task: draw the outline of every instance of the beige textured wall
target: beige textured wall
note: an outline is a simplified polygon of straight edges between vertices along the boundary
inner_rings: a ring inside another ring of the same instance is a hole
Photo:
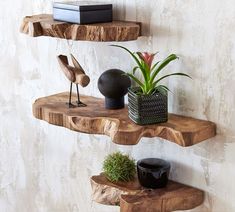
[[[166,141],[159,139],[144,139],[135,147],[123,147],[113,144],[108,137],[80,134],[36,120],[32,117],[31,104],[36,98],[67,90],[69,85],[59,69],[55,56],[62,53],[74,52],[93,80],[87,89],[81,91],[94,96],[100,96],[96,85],[98,77],[104,70],[114,67],[128,70],[133,63],[123,51],[109,47],[107,43],[73,42],[49,38],[30,38],[19,33],[19,27],[22,16],[51,11],[51,0],[0,0],[0,7],[0,108],[0,212],[116,212],[119,208],[103,206],[92,202],[90,198],[91,191],[89,181],[89,177],[100,172],[105,155],[116,150],[120,150],[130,154],[136,159],[147,157],[159,157],[172,161],[172,179],[206,190],[206,199],[204,205],[194,210],[198,212],[230,212],[235,211],[235,185],[234,181],[235,171],[234,167],[235,159],[235,129],[234,125],[235,117],[234,109],[235,101],[234,97],[235,63],[235,11],[234,0],[151,0],[121,0],[111,1],[115,6],[115,16],[129,20],[136,20],[144,22],[144,32],[145,36],[134,42],[121,43],[134,50],[160,51],[159,57],[163,57],[170,53],[178,53],[181,58],[179,62],[171,66],[169,70],[184,71],[193,77],[193,81],[173,78],[166,82],[175,95],[170,95],[170,111],[177,113],[210,120],[216,122],[218,126],[218,136],[212,139],[190,148],[182,148]]]

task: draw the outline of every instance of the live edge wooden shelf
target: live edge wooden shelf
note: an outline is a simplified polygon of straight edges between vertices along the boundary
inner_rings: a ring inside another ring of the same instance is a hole
[[[141,37],[141,23],[137,22],[119,21],[115,21],[108,23],[87,24],[81,25],[77,24],[73,24],[65,22],[54,21],[52,15],[48,14],[39,14],[41,15],[26,16],[23,20],[21,26],[20,31],[33,37],[43,36],[47,36],[61,38],[70,40],[97,41],[126,41],[137,40],[140,35]]]
[[[51,124],[64,127],[76,131],[91,134],[103,134],[111,137],[112,141],[117,144],[126,145],[134,145],[138,143],[142,137],[159,137],[175,143],[184,147],[191,146],[216,135],[216,127],[214,123],[197,119],[171,114],[170,113],[168,122],[159,124],[142,126],[137,125],[128,118],[128,112],[127,108],[116,110],[108,110],[104,108],[104,99],[97,98],[89,96],[81,96],[81,101],[88,105],[87,107],[75,108],[70,108],[65,104],[68,100],[69,93],[66,92],[38,99],[33,105],[33,113],[36,118],[46,121]],[[73,96],[73,101],[76,101],[76,95]]]
[[[187,210],[192,209],[202,204],[204,200],[204,192],[198,189],[179,183],[171,181],[170,180],[166,188],[158,189],[146,189],[140,186],[137,177],[134,181],[126,183],[121,182],[117,183],[113,183],[107,180],[105,176],[103,174],[91,177],[92,194],[93,200],[99,203],[107,205],[120,205],[120,212],[169,212],[179,210]]]

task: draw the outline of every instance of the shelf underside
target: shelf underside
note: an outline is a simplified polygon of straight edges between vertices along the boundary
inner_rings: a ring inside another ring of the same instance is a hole
[[[124,41],[137,40],[141,33],[141,23],[137,22],[119,21],[115,21],[108,23],[87,24],[81,25],[77,24],[73,24],[65,22],[54,21],[52,15],[48,14],[39,14],[41,15],[26,16],[23,20],[20,31],[33,37],[43,36],[47,36],[61,38],[70,40],[97,41]]]
[[[168,122],[159,124],[141,126],[137,125],[130,120],[128,116],[128,112],[127,108],[116,110],[107,110],[104,106],[104,99],[97,98],[89,96],[81,96],[81,99],[88,107],[72,108],[69,109],[65,102],[68,102],[69,93],[66,92],[38,99],[33,105],[33,113],[36,118],[46,121],[51,124],[64,127],[74,131],[92,134],[102,134],[111,137],[112,141],[115,143],[123,145],[134,145],[138,143],[142,137],[159,137],[175,143],[181,146],[191,146],[216,135],[216,127],[214,123],[197,119],[171,114],[170,113]],[[76,95],[73,95],[73,101],[76,102]]]
[[[144,212],[169,212],[179,210],[187,210],[192,209],[202,204],[204,200],[204,192],[198,189],[175,182],[169,181],[167,187],[162,189],[145,189],[140,186],[137,177],[133,182],[123,183],[113,183],[107,180],[103,174],[91,177],[92,194],[93,200],[99,203],[107,205],[120,205],[120,212],[135,212],[139,211]]]

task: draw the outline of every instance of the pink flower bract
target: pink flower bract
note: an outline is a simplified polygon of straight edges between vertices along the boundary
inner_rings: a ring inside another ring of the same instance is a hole
[[[149,69],[151,69],[152,63],[154,58],[156,54],[154,54],[146,52],[140,53],[142,52],[137,52],[138,56],[148,65]]]

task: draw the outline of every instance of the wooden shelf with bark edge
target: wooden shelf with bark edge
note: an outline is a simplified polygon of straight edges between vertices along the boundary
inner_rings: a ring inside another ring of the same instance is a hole
[[[107,23],[87,24],[82,25],[76,24],[67,23],[67,22],[54,21],[52,15],[48,14],[39,14],[41,15],[26,16],[23,20],[21,26],[20,31],[33,37],[43,36],[47,36],[73,40],[94,41],[126,41],[137,40],[140,35],[141,37],[141,23],[137,22],[119,21],[115,21]]]
[[[167,187],[162,189],[146,189],[140,186],[137,178],[132,182],[125,183],[123,182],[117,183],[113,183],[107,180],[105,176],[102,174],[100,175],[91,177],[92,197],[95,202],[107,205],[120,205],[120,212],[169,212],[179,210],[187,210],[192,209],[202,204],[204,200],[204,192],[198,189],[175,182],[169,181]]]
[[[44,120],[51,124],[64,127],[74,131],[92,134],[101,134],[110,136],[114,143],[124,145],[136,145],[142,137],[159,137],[170,141],[184,147],[191,146],[216,135],[216,127],[214,123],[197,119],[171,114],[170,113],[168,122],[159,124],[141,126],[137,125],[128,118],[128,112],[127,108],[116,110],[108,110],[104,108],[104,99],[87,96],[81,96],[81,101],[88,105],[87,107],[73,108],[69,108],[65,103],[68,101],[69,93],[66,92],[38,99],[33,105],[33,115],[38,119]],[[73,95],[73,100],[75,103],[77,96]]]

